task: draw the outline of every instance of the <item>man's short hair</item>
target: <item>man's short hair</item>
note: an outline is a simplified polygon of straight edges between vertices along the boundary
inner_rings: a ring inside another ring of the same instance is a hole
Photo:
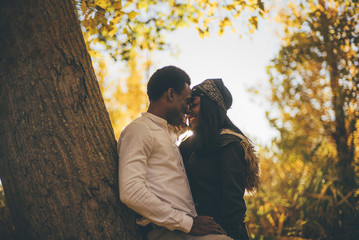
[[[147,94],[150,101],[155,101],[159,99],[169,88],[173,88],[176,93],[181,93],[186,83],[189,85],[191,84],[191,80],[187,73],[183,70],[177,67],[173,66],[167,66],[157,70],[150,78],[147,85]]]

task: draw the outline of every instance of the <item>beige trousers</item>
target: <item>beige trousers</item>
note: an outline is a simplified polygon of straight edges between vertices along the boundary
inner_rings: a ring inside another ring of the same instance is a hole
[[[194,236],[190,234],[179,231],[171,231],[163,227],[157,227],[150,231],[147,235],[147,240],[233,240],[233,239],[225,235],[212,234],[201,236]]]

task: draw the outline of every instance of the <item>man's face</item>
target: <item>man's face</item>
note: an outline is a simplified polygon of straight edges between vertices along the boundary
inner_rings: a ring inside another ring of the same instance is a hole
[[[184,122],[184,118],[187,111],[187,106],[191,97],[191,91],[189,86],[186,82],[185,86],[179,94],[175,92],[174,93],[173,107],[171,111],[170,111],[168,123],[169,123],[175,126],[179,126],[180,124]]]

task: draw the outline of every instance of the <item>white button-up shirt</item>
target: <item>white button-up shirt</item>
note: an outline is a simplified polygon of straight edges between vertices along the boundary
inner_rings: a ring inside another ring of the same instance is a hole
[[[142,116],[131,123],[122,131],[118,142],[119,164],[119,182],[120,200],[144,218],[136,222],[141,225],[146,225],[151,221],[157,225],[165,227],[171,230],[180,230],[187,233],[191,230],[193,223],[193,217],[197,216],[184,167],[182,158],[177,145],[175,144],[176,136],[170,128],[168,128],[167,121],[150,113],[142,113]]]

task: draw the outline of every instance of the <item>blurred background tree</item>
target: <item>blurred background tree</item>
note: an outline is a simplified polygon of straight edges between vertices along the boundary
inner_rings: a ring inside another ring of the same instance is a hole
[[[107,110],[108,110],[116,138],[118,138],[123,128],[133,120],[138,117],[141,112],[144,112],[147,107],[147,102],[146,85],[144,79],[151,65],[151,61],[144,59],[138,54],[132,53],[132,57],[119,66],[113,58],[99,57],[94,57],[94,67],[106,105]],[[109,72],[108,68],[116,69],[115,73],[111,75]]]
[[[359,236],[358,206],[359,146],[358,136],[359,118],[359,47],[359,6],[358,1],[343,1],[339,0],[310,1],[292,1],[278,12],[277,20],[282,26],[282,47],[278,55],[268,67],[272,94],[269,100],[272,106],[267,115],[271,123],[280,133],[280,137],[274,140],[271,147],[263,150],[262,166],[262,186],[259,192],[250,198],[248,218],[256,232],[260,235],[283,236],[300,236],[313,239],[353,239]]]

